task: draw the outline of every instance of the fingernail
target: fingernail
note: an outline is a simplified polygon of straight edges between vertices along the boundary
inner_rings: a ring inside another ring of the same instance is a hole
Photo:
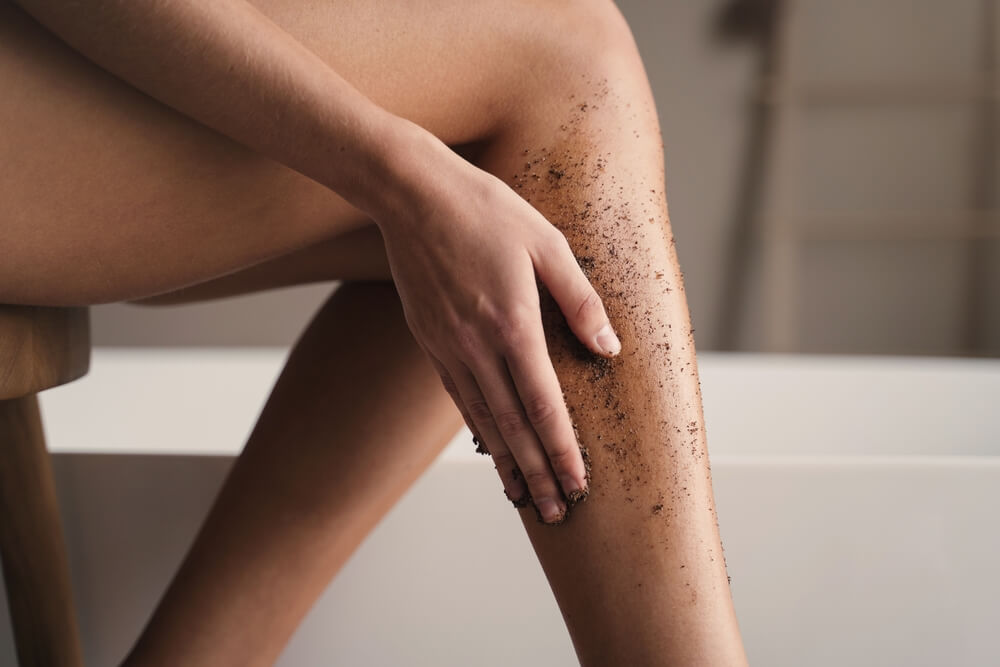
[[[569,475],[560,477],[560,480],[563,491],[567,498],[576,492],[580,491],[582,487],[580,483],[576,479]]]
[[[563,512],[552,498],[543,498],[536,501],[536,506],[547,523],[552,523],[561,519]]]
[[[569,476],[560,478],[569,507],[575,506],[579,502],[587,497],[589,493],[580,482]]]
[[[599,347],[609,354],[614,355],[618,354],[621,349],[621,344],[608,322],[599,332],[596,337],[596,341]]]

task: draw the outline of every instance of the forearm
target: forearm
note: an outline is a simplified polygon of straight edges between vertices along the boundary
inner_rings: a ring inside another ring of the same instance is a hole
[[[65,3],[58,0],[16,0],[31,15],[87,58],[159,101],[331,188],[357,207],[376,217],[395,207],[405,206],[402,192],[414,146],[427,147],[435,143],[429,133],[377,106],[312,52],[245,0],[133,2],[118,0]]]

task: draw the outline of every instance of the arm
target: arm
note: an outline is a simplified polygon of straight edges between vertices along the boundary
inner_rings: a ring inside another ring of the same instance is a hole
[[[181,112],[336,191],[379,224],[408,325],[474,433],[487,433],[486,441],[510,498],[557,499],[562,493],[573,500],[587,484],[586,469],[548,352],[541,321],[536,273],[560,307],[570,328],[593,353],[612,356],[619,352],[603,304],[574,257],[566,237],[500,179],[468,163],[426,130],[377,106],[335,72],[324,61],[244,0],[151,0],[131,2],[127,0],[17,0],[24,9],[80,53],[137,88]]]
[[[374,218],[398,203],[390,199],[405,179],[402,169],[414,159],[409,145],[419,142],[432,145],[430,133],[374,104],[313,53],[245,0],[138,2],[115,0],[103,2],[64,2],[60,0],[17,0],[19,5],[84,56],[149,95],[221,133],[272,158],[329,187]]]

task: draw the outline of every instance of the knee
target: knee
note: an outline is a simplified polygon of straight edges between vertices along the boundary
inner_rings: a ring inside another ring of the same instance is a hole
[[[531,76],[521,76],[513,83],[515,103],[507,104],[507,114],[501,122],[507,132],[499,133],[503,138],[516,137],[519,142],[530,136],[544,142],[547,135],[556,141],[566,130],[605,133],[610,129],[624,137],[638,131],[644,136],[655,135],[659,129],[651,90],[634,37],[624,17],[612,0],[553,0],[533,6],[510,47],[519,66],[517,71],[528,72]]]
[[[534,35],[533,47],[530,51],[532,61],[529,65],[542,93],[562,92],[592,83],[605,82],[612,87],[644,75],[635,40],[626,20],[612,0],[575,0],[550,3],[539,8],[544,14],[530,30],[540,30],[541,34]]]

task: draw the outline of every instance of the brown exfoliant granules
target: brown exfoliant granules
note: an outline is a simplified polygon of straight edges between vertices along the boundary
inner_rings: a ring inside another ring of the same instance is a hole
[[[482,440],[475,435],[473,435],[473,442],[476,446],[475,452],[486,455],[490,455],[490,452],[486,449]]]
[[[532,498],[531,504],[535,511],[537,521],[542,524],[552,526],[559,525],[565,522],[565,521],[568,516],[568,506],[559,516],[556,521],[546,523],[540,511],[534,503]]]
[[[525,494],[525,496],[521,498],[517,499],[512,499],[506,489],[504,487],[503,491],[508,500],[512,503],[515,508],[522,508],[527,506],[530,498],[530,494]]]
[[[511,187],[538,209],[562,232],[569,242],[578,266],[599,294],[624,348],[620,356],[609,358],[594,352],[572,332],[559,306],[540,280],[537,287],[549,352],[558,372],[571,417],[575,411],[590,422],[601,421],[588,432],[589,445],[600,445],[596,451],[601,475],[620,480],[625,489],[650,483],[650,465],[643,461],[629,414],[638,408],[632,399],[630,380],[618,376],[622,366],[634,353],[628,322],[639,316],[642,308],[648,325],[640,330],[644,340],[655,341],[656,326],[661,324],[650,312],[652,301],[667,281],[647,285],[640,294],[648,301],[644,303],[633,296],[634,286],[643,286],[656,269],[665,274],[665,267],[644,262],[643,236],[657,232],[655,221],[667,217],[656,197],[660,192],[652,188],[649,197],[641,185],[627,195],[625,187],[629,182],[615,182],[622,172],[613,153],[599,150],[596,136],[603,130],[598,119],[589,118],[608,102],[612,102],[607,81],[595,82],[594,100],[575,100],[553,144],[524,148],[521,169],[512,169]],[[591,459],[574,426],[587,471],[587,491],[567,500],[567,511],[590,493]],[[614,456],[607,456],[605,448],[610,447]],[[638,224],[649,217],[650,225]]]
[[[695,371],[694,360],[684,352],[693,341],[689,327],[670,324],[688,325],[678,294],[683,295],[683,276],[677,264],[663,190],[664,176],[650,157],[655,151],[623,149],[616,153],[602,138],[631,128],[615,126],[616,116],[605,116],[599,109],[617,105],[621,122],[651,122],[656,110],[634,108],[630,121],[621,116],[631,107],[602,81],[586,81],[595,90],[589,98],[571,97],[559,132],[534,144],[525,141],[505,175],[510,186],[544,215],[567,238],[579,267],[598,293],[622,345],[621,354],[611,358],[595,353],[571,331],[561,310],[540,279],[537,286],[548,351],[557,372],[570,416],[581,423],[588,446],[592,444],[597,487],[590,489],[590,461],[586,453],[588,488],[599,503],[610,494],[651,521],[670,523],[678,519],[681,504],[693,502],[692,481],[704,452],[704,435],[695,401],[701,393],[686,382]],[[588,494],[566,499],[566,514]]]
[[[579,447],[585,466],[585,474],[586,486],[584,489],[571,492],[568,496],[563,496],[566,503],[566,508],[558,520],[550,523],[546,523],[543,518],[540,511],[534,503],[529,492],[525,501],[530,501],[532,507],[535,511],[537,521],[545,525],[559,525],[565,522],[568,518],[571,510],[574,506],[588,498],[590,493],[591,473],[592,468],[590,455],[588,449],[580,443]],[[515,507],[522,507],[525,505],[519,505],[515,502]],[[576,427],[573,423],[574,431],[576,434]]]

